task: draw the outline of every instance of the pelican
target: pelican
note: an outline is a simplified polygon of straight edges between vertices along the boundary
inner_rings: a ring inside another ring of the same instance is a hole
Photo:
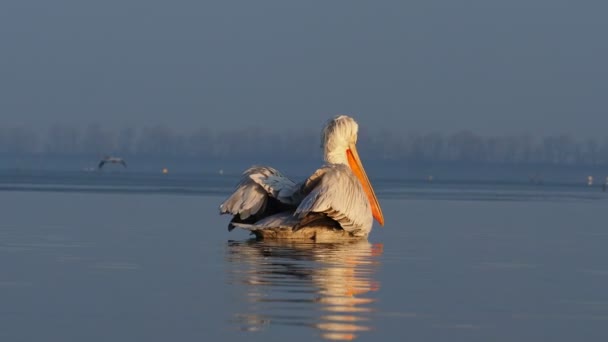
[[[240,182],[233,193],[220,206],[220,214],[229,214],[234,215],[228,226],[229,231],[237,227],[249,231],[260,239],[305,239],[319,241],[330,241],[367,238],[372,228],[374,218],[381,226],[385,223],[379,203],[361,162],[356,148],[358,125],[354,119],[345,115],[338,115],[326,123],[321,135],[325,164],[305,180],[297,184],[273,168],[265,166],[254,166],[244,171]]]
[[[127,167],[126,163],[122,158],[116,157],[106,156],[99,162],[98,167],[98,169],[100,169],[105,165],[103,164],[110,163],[117,164],[117,163],[121,164],[125,167]]]

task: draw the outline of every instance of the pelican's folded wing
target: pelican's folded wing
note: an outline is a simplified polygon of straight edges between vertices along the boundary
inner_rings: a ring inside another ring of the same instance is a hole
[[[291,207],[295,208],[300,201],[299,188],[295,183],[275,169],[270,167],[255,166],[246,170],[243,174],[240,182],[231,196],[220,205],[220,214],[231,214],[236,217],[232,221],[239,222],[253,222],[269,215],[273,214]],[[233,229],[232,224],[228,228]]]
[[[303,218],[310,213],[322,213],[339,223],[343,229],[356,235],[366,235],[369,231],[362,231],[363,227],[370,227],[373,219],[368,199],[359,181],[346,165],[331,164],[333,165],[327,165],[319,169],[304,183],[301,191],[307,196],[302,199],[294,214],[301,218]]]

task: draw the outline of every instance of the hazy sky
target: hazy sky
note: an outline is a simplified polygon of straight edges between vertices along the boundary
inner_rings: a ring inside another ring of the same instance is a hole
[[[405,132],[453,131],[467,128],[482,134],[511,134],[525,132],[536,134],[568,133],[578,136],[608,136],[608,1],[508,0],[288,1],[267,1],[53,0],[3,0],[0,4],[0,125],[29,125],[43,129],[55,122],[83,125],[95,122],[110,127],[165,124],[182,131],[204,126],[214,129],[257,126],[280,130],[292,125],[317,130],[328,117],[338,113],[352,113],[366,129]]]

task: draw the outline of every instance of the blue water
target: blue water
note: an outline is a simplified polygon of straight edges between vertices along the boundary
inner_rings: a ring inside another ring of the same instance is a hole
[[[185,172],[173,174],[164,174],[160,172],[115,170],[109,171],[80,171],[0,170],[0,191],[70,192],[101,193],[197,195],[227,195],[239,180],[241,174],[235,173],[230,174]],[[599,200],[606,199],[606,193],[602,191],[603,179],[596,177],[596,183],[588,185],[583,177],[573,176],[559,180],[535,182],[520,176],[500,179],[477,179],[473,177],[456,179],[397,178],[393,175],[387,177],[377,177],[373,179],[373,185],[378,195],[385,198],[403,199],[458,200]],[[296,177],[295,181],[303,180],[305,177]]]
[[[339,244],[307,244],[252,241],[244,231],[227,232],[227,217],[218,215],[218,206],[238,180],[238,174],[203,173],[114,170],[103,172],[9,170],[0,171],[0,341],[199,341],[203,340],[294,341],[327,340],[512,341],[605,341],[608,337],[608,234],[606,216],[608,197],[597,183],[589,187],[578,175],[536,184],[520,177],[489,180],[436,178],[431,182],[423,178],[371,177],[386,218],[386,227],[374,227],[368,242]]]

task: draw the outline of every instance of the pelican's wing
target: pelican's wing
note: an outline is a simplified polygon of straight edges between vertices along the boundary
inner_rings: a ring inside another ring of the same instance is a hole
[[[237,227],[252,231],[269,228],[282,228],[291,229],[297,226],[301,220],[294,216],[293,216],[291,212],[283,212],[268,216],[254,223],[250,223],[232,222],[231,225]]]
[[[367,227],[371,227],[373,219],[369,201],[359,181],[349,168],[345,165],[330,164],[323,167],[318,170],[303,184],[302,191],[307,196],[301,201],[294,214],[301,218],[303,218],[311,213],[321,213],[326,215],[340,224],[343,229],[356,235],[359,231],[363,234],[367,234],[367,231],[361,231]]]
[[[231,196],[220,205],[220,214],[231,214],[236,217],[232,221],[239,222],[247,222],[251,223],[282,210],[291,207],[295,208],[301,197],[296,196],[299,192],[299,187],[292,181],[273,168],[269,167],[254,166],[248,169],[244,172],[240,182]],[[229,228],[233,228],[232,223]]]
[[[120,163],[125,167],[127,167],[127,165],[125,161],[121,159],[119,162]]]

